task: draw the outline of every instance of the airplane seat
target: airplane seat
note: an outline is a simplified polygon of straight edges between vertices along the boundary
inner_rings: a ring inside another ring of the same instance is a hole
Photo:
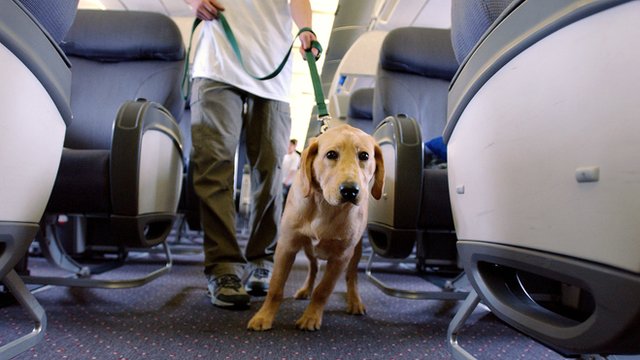
[[[8,0],[0,2],[0,68],[2,82],[0,89],[0,163],[0,277],[5,289],[10,291],[34,323],[34,330],[0,346],[1,357],[12,358],[38,343],[44,336],[47,321],[45,311],[26,287],[14,268],[26,253],[39,228],[39,223],[52,190],[62,151],[65,129],[71,121],[70,96],[70,64],[58,45],[58,41],[72,21],[76,10],[77,1],[62,0],[43,3],[33,3],[26,1]],[[41,19],[37,12],[40,6],[56,6],[58,11]]]
[[[506,8],[495,21],[474,2],[452,2],[452,32],[460,68],[449,90],[448,122],[443,135],[448,147],[449,186],[461,261],[474,290],[468,297],[449,327],[449,342],[456,358],[472,359],[457,343],[458,330],[480,300],[487,305],[495,315],[516,329],[566,356],[640,354],[640,250],[638,239],[640,231],[635,215],[640,212],[640,164],[634,159],[640,145],[640,104],[637,100],[638,68],[640,26],[636,20],[640,14],[640,1],[575,1],[547,2],[519,0],[511,2],[489,0],[481,3],[498,4]],[[486,28],[467,26],[473,17],[488,17]]]
[[[362,130],[369,134],[372,134],[374,129],[373,124],[373,98],[374,88],[362,88],[354,91],[349,98],[349,106],[347,114],[346,123]]]
[[[174,22],[166,16],[151,12],[79,10],[73,24],[61,46],[72,62],[71,104],[75,120],[67,130],[60,169],[46,212],[48,216],[39,242],[49,260],[58,266],[76,274],[77,278],[24,277],[27,282],[69,286],[128,287],[141,285],[168,271],[171,265],[171,258],[165,241],[173,225],[181,189],[184,164],[182,134],[176,121],[181,118],[184,108],[180,87],[185,51],[180,33]],[[108,282],[88,277],[103,270],[80,265],[72,256],[90,253],[92,248],[103,247],[105,253],[118,253],[117,265],[121,265],[130,248],[148,248],[160,244],[164,245],[167,262],[164,267],[139,279]]]
[[[446,104],[448,85],[457,68],[448,29],[438,29],[410,27],[392,30],[386,37],[382,46],[374,93],[373,120],[377,126],[373,135],[383,151],[386,177],[384,195],[382,200],[369,203],[368,231],[369,239],[375,254],[384,258],[405,259],[415,251],[419,270],[447,273],[455,277],[460,275],[455,246],[456,239],[449,201],[446,164],[441,161],[435,162],[435,156],[424,143],[441,136],[446,120]],[[453,297],[459,299],[460,294],[452,292]]]

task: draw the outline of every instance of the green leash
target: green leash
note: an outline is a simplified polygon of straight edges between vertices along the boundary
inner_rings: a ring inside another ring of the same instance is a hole
[[[325,102],[320,79],[317,69],[316,62],[317,58],[313,56],[312,48],[318,49],[318,58],[322,51],[320,43],[314,40],[311,44],[311,48],[305,50],[306,59],[309,66],[311,78],[314,90],[316,104],[318,111],[318,119],[322,121],[321,132],[327,129],[327,121],[330,119]],[[257,80],[262,81],[268,80],[277,76],[284,68],[288,60],[295,42],[295,38],[286,54],[280,64],[270,74],[263,76],[259,76],[255,75],[248,70],[245,65],[236,39],[231,28],[223,14],[219,11],[219,20],[224,30],[226,37],[243,69],[248,75]],[[192,44],[192,40],[195,30],[202,20],[197,17],[193,23],[187,51],[181,87],[182,93],[185,100],[189,98],[191,89],[189,80],[188,65]],[[297,32],[296,39],[302,32],[309,31],[315,34],[310,28],[304,27]]]

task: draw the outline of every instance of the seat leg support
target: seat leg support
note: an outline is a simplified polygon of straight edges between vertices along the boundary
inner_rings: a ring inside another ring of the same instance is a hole
[[[464,301],[448,327],[447,336],[447,340],[454,359],[459,360],[474,360],[477,359],[461,347],[458,343],[458,334],[464,324],[479,304],[480,298],[473,288]]]
[[[52,224],[47,224],[43,226],[44,230],[44,236],[38,238],[40,245],[44,255],[48,260],[50,262],[60,268],[73,273],[80,277],[88,276],[92,273],[88,266],[83,266],[77,262],[63,250],[64,248],[55,232],[55,226]],[[81,220],[77,222],[79,224]]]
[[[46,313],[36,299],[26,287],[18,274],[13,269],[1,280],[21,305],[26,311],[28,315],[34,322],[34,328],[31,332],[0,347],[0,359],[8,359],[12,358],[34,346],[43,339],[47,322]]]
[[[469,292],[451,291],[455,288],[451,285],[451,289],[444,289],[440,291],[418,291],[408,290],[391,287],[384,283],[384,282],[374,275],[372,268],[374,262],[376,258],[375,252],[372,252],[367,263],[365,272],[368,278],[372,283],[386,294],[392,296],[409,299],[422,300],[462,300],[466,298]]]
[[[117,289],[138,287],[146,284],[171,270],[172,264],[172,258],[170,248],[165,240],[162,244],[166,259],[164,266],[140,277],[129,279],[101,279],[81,277],[77,275],[70,277],[56,277],[34,276],[23,276],[24,283],[75,287],[100,288],[106,288]]]

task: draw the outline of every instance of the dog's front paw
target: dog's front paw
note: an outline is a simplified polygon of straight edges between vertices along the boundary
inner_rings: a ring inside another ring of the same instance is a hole
[[[314,331],[319,330],[321,326],[322,321],[322,317],[317,315],[309,315],[306,311],[296,322],[297,328],[301,330]]]
[[[262,331],[269,330],[273,327],[272,326],[273,319],[259,314],[256,314],[249,322],[247,326],[247,329],[255,331]]]

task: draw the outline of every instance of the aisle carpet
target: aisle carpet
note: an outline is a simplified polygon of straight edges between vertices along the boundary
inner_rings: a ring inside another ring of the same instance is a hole
[[[48,324],[44,341],[20,355],[16,359],[363,359],[451,359],[446,340],[446,330],[459,305],[456,301],[408,300],[385,295],[361,274],[359,278],[362,297],[368,312],[363,317],[345,314],[345,285],[342,279],[328,303],[320,332],[297,331],[294,324],[305,308],[307,301],[293,300],[292,295],[304,281],[306,266],[304,257],[297,260],[287,286],[286,297],[272,330],[265,332],[246,331],[246,323],[259,307],[264,298],[255,298],[247,311],[229,311],[212,306],[206,294],[206,284],[202,271],[202,252],[174,256],[174,265],[170,273],[142,287],[130,289],[93,289],[54,287],[40,289],[34,294],[47,312]],[[459,337],[461,345],[480,359],[563,359],[563,357],[515,331],[500,321],[484,308],[478,308]],[[0,345],[32,330],[32,325],[20,307],[14,304],[0,307]],[[113,278],[136,276],[159,266],[163,260],[161,254],[143,257],[109,274]],[[390,265],[381,264],[380,276],[389,284],[401,284],[406,288],[427,289],[429,284],[405,271],[386,271]],[[35,274],[51,271],[44,259],[32,258],[29,263]],[[391,265],[396,270],[398,265]]]

